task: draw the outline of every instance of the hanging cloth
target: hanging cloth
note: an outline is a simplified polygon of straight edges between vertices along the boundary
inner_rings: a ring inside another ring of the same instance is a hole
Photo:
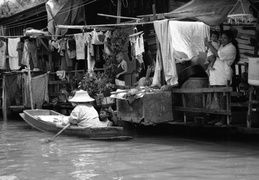
[[[20,68],[19,63],[18,56],[18,52],[16,48],[18,43],[20,40],[20,38],[8,38],[8,46],[9,62],[9,66],[11,70],[18,70]]]
[[[178,78],[177,74],[176,67],[175,59],[173,55],[172,44],[172,38],[169,29],[169,21],[167,20],[163,20],[159,21],[154,21],[154,26],[157,37],[159,42],[159,46],[160,48],[158,53],[160,54],[161,52],[161,56],[156,56],[162,59],[162,61],[159,59],[155,60],[158,62],[160,61],[162,64],[158,66],[162,67],[167,85],[176,85],[178,82]],[[153,85],[155,81],[159,81],[159,80],[154,78],[157,76],[154,76],[153,83],[152,83]]]
[[[82,33],[77,33],[79,34],[74,34],[74,36],[76,43],[76,59],[79,60],[84,60],[85,58],[85,45],[84,34]]]
[[[1,40],[0,41],[0,69],[6,69],[6,49],[7,51],[6,47],[7,49],[6,45],[6,42],[5,42]]]

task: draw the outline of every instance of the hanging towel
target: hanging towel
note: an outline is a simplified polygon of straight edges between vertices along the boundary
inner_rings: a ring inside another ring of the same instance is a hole
[[[84,60],[85,58],[85,45],[84,34],[82,33],[77,33],[79,34],[74,34],[75,39],[76,43],[76,59],[79,60]]]
[[[49,102],[48,87],[49,78],[49,74],[47,73],[37,76],[31,78],[32,91],[33,101],[34,108],[38,108],[38,109],[42,108],[42,104],[45,102]],[[24,74],[23,77],[23,78],[25,82],[24,90],[26,98],[25,96],[25,100],[24,105],[26,107],[30,107],[31,105],[30,101],[29,86],[29,80],[28,76]]]
[[[20,38],[8,38],[8,47],[9,61],[9,65],[11,70],[18,70],[20,68],[19,64],[18,55],[18,51],[16,49],[17,45],[20,40]]]
[[[161,57],[162,61],[159,59],[156,60],[161,62],[159,63],[162,63],[161,67],[163,68],[164,76],[167,85],[176,85],[178,82],[178,78],[177,74],[176,67],[175,59],[173,55],[172,42],[172,37],[169,30],[169,25],[168,27],[169,21],[167,20],[163,20],[159,21],[154,21],[154,26],[158,41],[159,41],[159,46],[160,48],[158,52],[160,54],[161,52]],[[153,82],[154,82],[159,80],[154,78]]]
[[[5,42],[1,40],[0,41],[0,69],[6,69],[6,42]]]
[[[204,38],[209,36],[210,27],[207,25],[201,22],[188,22],[174,21],[170,21],[169,24],[169,31],[171,35],[172,41],[171,40],[172,46],[172,47],[175,51],[182,52],[182,53],[187,55],[189,60],[193,57],[198,55],[200,51],[201,52],[205,52],[206,50],[204,43]],[[184,56],[182,60],[187,60]]]
[[[85,42],[87,46],[86,45],[87,51],[87,68],[88,72],[92,71],[94,69],[95,65],[95,59],[93,58],[94,54],[94,48],[92,42],[92,33],[85,33],[84,36]]]

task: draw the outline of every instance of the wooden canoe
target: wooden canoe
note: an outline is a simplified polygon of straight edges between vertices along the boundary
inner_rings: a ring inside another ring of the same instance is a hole
[[[24,120],[26,122],[33,127],[39,130],[44,132],[57,133],[65,127],[65,126],[60,123],[59,124],[59,119],[66,117],[68,116],[64,116],[64,115],[52,110],[38,109],[34,109],[36,110],[24,110],[20,115]],[[123,128],[123,127],[114,126],[108,127],[93,128],[89,128],[74,126],[70,126],[61,134],[72,136],[76,136],[83,137],[96,140],[123,140],[130,139],[133,137],[126,135],[126,134]]]

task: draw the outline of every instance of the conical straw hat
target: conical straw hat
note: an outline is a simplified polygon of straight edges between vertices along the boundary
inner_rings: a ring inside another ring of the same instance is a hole
[[[89,92],[82,90],[78,90],[80,91],[76,91],[75,95],[70,99],[68,100],[71,102],[90,102],[96,100],[92,98],[91,98],[88,93]]]

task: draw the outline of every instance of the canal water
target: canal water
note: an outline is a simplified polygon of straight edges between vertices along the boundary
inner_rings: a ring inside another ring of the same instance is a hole
[[[259,142],[256,140],[240,140],[229,138],[222,138],[206,137],[206,134],[201,136],[187,135],[183,133],[165,134],[161,129],[161,134],[156,129],[156,133],[148,132],[134,132],[134,139],[126,141],[96,141],[73,137],[59,136],[54,142],[48,143],[44,143],[45,140],[53,136],[53,134],[43,133],[33,129],[20,119],[18,118],[4,122],[0,118],[0,180],[85,180],[89,179],[96,180],[168,180],[186,179],[195,180],[206,180],[210,179],[215,180],[258,180],[259,176]]]

